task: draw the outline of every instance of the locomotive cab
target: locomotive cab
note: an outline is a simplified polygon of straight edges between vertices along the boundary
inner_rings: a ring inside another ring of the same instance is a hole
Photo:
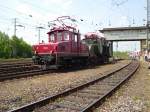
[[[69,41],[69,39],[70,41],[69,32],[64,30],[65,31],[62,30],[57,31],[49,32],[47,33],[49,37],[49,42],[54,43],[64,41]]]
[[[61,54],[58,55],[62,55],[63,52],[63,55],[72,55],[69,53],[78,53],[80,45],[79,46],[80,37],[79,32],[71,31],[63,29],[56,29],[58,30],[53,30],[47,33],[49,37],[49,43],[53,44],[55,43],[57,45],[55,53],[56,52]]]

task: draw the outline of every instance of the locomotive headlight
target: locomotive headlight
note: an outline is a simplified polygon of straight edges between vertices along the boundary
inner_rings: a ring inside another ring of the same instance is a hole
[[[53,54],[54,53],[53,49],[51,52],[50,50],[50,54]]]
[[[34,51],[34,54],[38,54],[38,52],[36,51]]]
[[[58,46],[55,46],[54,50],[57,51],[58,50]]]

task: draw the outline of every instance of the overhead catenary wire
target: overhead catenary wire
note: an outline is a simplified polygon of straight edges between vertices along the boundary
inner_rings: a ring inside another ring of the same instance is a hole
[[[28,14],[20,12],[20,11],[14,9],[1,4],[0,3],[0,8],[5,8],[7,10],[15,12],[19,14],[29,16]]]
[[[6,10],[16,13],[16,14],[19,14],[19,17],[21,15],[21,17],[20,18],[25,20],[27,20],[27,17],[34,18],[34,21],[32,20],[33,22],[40,23],[40,21],[37,21],[37,20],[35,21],[34,15],[33,16],[30,14],[23,13],[19,11],[12,8],[11,8],[4,5],[3,5],[0,4],[0,9],[4,10],[3,13]],[[41,20],[41,22],[44,22],[47,23],[47,21]],[[6,16],[8,16],[5,12],[4,14],[6,14]],[[3,8],[4,8],[4,9]],[[5,9],[5,10],[4,9]],[[44,16],[43,16],[44,17]]]
[[[20,12],[16,12],[16,11],[14,8],[13,12],[18,14],[19,15],[20,15],[18,22],[20,24],[22,24],[29,28],[32,28],[33,29],[37,27],[38,25],[39,27],[39,23],[38,22],[36,23],[32,18],[34,18],[34,14],[33,17],[29,19],[32,19],[30,20],[26,20],[26,17],[28,17],[28,14],[21,14]],[[97,20],[91,19],[85,19],[81,17],[83,21],[79,23],[86,25],[87,27],[88,25],[92,28],[99,27],[103,26],[105,24],[99,25],[97,24],[100,24],[101,21],[95,22]],[[48,11],[46,12],[51,11],[47,8],[40,8],[43,6],[40,6],[36,4],[35,3],[35,2],[24,0],[22,0],[27,2],[25,3],[29,2],[27,3],[31,4],[31,6],[39,8],[41,9],[40,10],[44,11]],[[93,20],[93,25],[91,25],[91,23]],[[46,22],[44,22],[45,24],[46,26]],[[121,6],[122,5],[118,6],[121,7]],[[107,20],[106,20],[107,22],[109,21]],[[40,22],[43,23],[43,21]],[[114,0],[116,1],[118,0],[116,0]],[[122,12],[121,14],[123,14]],[[102,23],[104,23],[103,21]],[[122,0],[119,0],[120,1]],[[111,24],[111,21],[110,22]]]
[[[20,11],[18,11],[12,8],[9,8],[10,7],[4,6],[2,5],[2,7],[6,8],[6,9],[10,10],[22,15],[23,16],[21,17],[22,19],[26,19],[24,16],[29,16],[29,14],[21,13]],[[29,4],[37,8],[39,8],[40,6],[38,6],[28,1],[28,2],[27,1],[23,0],[23,2]],[[46,9],[45,8],[40,8],[41,10],[46,11],[48,12],[49,10]],[[93,24],[91,26],[97,26],[98,23]],[[85,25],[88,23],[90,24],[91,22],[88,22],[88,20]],[[46,21],[44,21],[46,23]],[[26,25],[27,23],[25,23]],[[43,19],[42,22],[43,22]],[[47,25],[45,24],[45,25]],[[0,5],[1,6],[1,5]],[[34,21],[35,22],[35,21]],[[85,21],[84,21],[85,22]],[[36,27],[36,26],[35,26]]]

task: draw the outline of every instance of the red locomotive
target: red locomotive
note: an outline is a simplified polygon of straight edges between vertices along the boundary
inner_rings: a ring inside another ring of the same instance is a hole
[[[53,66],[57,67],[59,66],[66,65],[81,61],[83,59],[87,59],[89,55],[88,46],[84,45],[86,44],[81,43],[80,35],[79,31],[77,31],[74,27],[68,26],[64,24],[61,24],[64,26],[54,27],[47,33],[49,38],[49,43],[42,43],[35,45],[33,45],[33,49],[34,55],[32,59],[33,59],[34,63],[40,64],[41,65],[45,65],[43,66],[47,67],[51,65],[51,67]],[[58,19],[58,21],[60,21],[59,19],[63,19],[65,18],[70,19],[70,17],[66,16]]]
[[[91,38],[89,38],[94,36],[85,36],[85,38],[82,42],[81,37],[79,31],[77,31],[75,27],[69,26],[65,24],[64,24],[63,20],[68,19],[72,19],[68,16],[62,16],[64,17],[60,17],[56,20],[60,23],[61,23],[61,26],[51,28],[51,30],[47,33],[49,38],[49,42],[47,43],[42,43],[35,45],[33,45],[33,51],[34,55],[32,58],[34,62],[35,63],[43,66],[44,68],[45,69],[50,67],[50,68],[54,67],[58,68],[60,66],[65,66],[75,64],[77,63],[82,64],[87,64],[89,61],[90,63],[89,59],[91,60],[92,57],[95,57],[93,53],[92,55],[92,48],[100,50],[99,48],[102,46],[106,46],[102,44],[108,44],[105,39]],[[101,42],[101,46],[95,47],[95,43],[94,46],[90,44],[91,39],[94,42],[92,43]],[[97,57],[102,55],[103,51],[100,52],[100,55],[98,50],[93,52],[97,55]],[[102,58],[105,57],[104,55]],[[108,55],[107,59],[109,57]],[[103,42],[101,41],[104,40]]]

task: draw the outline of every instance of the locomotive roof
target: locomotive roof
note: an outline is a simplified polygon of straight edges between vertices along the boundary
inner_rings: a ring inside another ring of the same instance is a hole
[[[97,39],[95,38],[100,39],[102,38],[105,39],[105,36],[104,38],[103,34],[98,33],[94,32],[89,32],[85,34],[85,39],[89,39],[93,38],[92,39],[94,38]]]
[[[68,31],[76,33],[79,33],[75,30],[77,29],[73,29],[65,27],[55,27],[51,29],[50,30],[47,34],[49,34],[56,31]]]

